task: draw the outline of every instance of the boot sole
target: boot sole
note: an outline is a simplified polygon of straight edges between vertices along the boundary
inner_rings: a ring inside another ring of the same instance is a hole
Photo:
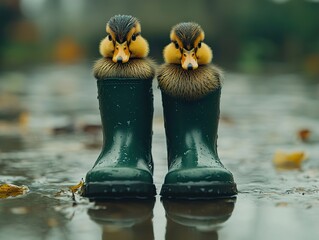
[[[185,199],[210,199],[230,197],[237,195],[238,191],[235,183],[233,182],[202,182],[197,184],[191,183],[167,184],[163,184],[160,195],[164,198]]]
[[[144,199],[153,198],[156,194],[156,189],[154,184],[142,182],[132,182],[128,181],[127,183],[119,182],[100,182],[86,183],[84,187],[83,196],[87,197],[91,200],[115,199],[128,199],[126,198],[135,199]]]

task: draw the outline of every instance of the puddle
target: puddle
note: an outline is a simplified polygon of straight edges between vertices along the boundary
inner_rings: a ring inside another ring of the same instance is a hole
[[[239,240],[262,239],[319,239],[318,221],[319,207],[319,129],[318,124],[319,84],[309,83],[294,74],[260,78],[229,73],[223,86],[218,148],[222,161],[234,174],[239,190],[238,199],[197,202],[185,202],[163,201],[158,197],[152,201],[112,201],[96,204],[77,195],[74,202],[71,194],[56,195],[58,192],[78,183],[92,166],[98,156],[102,138],[99,132],[99,115],[96,97],[96,87],[88,66],[76,65],[65,68],[58,66],[50,66],[36,70],[24,76],[29,85],[10,93],[20,101],[24,111],[29,113],[27,128],[20,129],[17,122],[0,124],[0,183],[8,183],[27,186],[30,190],[26,195],[0,200],[0,239],[112,239],[234,239]],[[166,144],[163,124],[160,94],[154,82],[155,110],[154,115],[153,156],[155,163],[154,181],[159,193],[166,171]],[[277,149],[289,151],[303,151],[309,156],[302,164],[301,170],[285,171],[277,171],[271,162]],[[298,130],[307,128],[311,130],[311,142],[302,142],[297,137]],[[11,79],[5,74],[0,76],[1,89],[10,89]]]

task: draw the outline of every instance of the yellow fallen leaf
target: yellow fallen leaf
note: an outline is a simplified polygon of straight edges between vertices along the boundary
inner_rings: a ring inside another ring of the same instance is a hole
[[[286,202],[279,202],[275,205],[278,207],[287,207],[288,205],[288,203]]]
[[[306,156],[304,152],[300,151],[290,152],[292,153],[286,153],[281,151],[277,151],[274,156],[273,161],[273,163],[277,169],[283,169],[281,170],[288,169],[286,170],[295,169],[300,169],[303,161],[306,160]]]
[[[19,186],[11,184],[1,184],[0,187],[0,199],[3,198],[14,197],[25,194],[25,193],[29,191],[29,188],[26,186]]]
[[[81,189],[84,184],[83,178],[77,185],[69,187],[69,188],[73,195],[75,193],[80,189]]]

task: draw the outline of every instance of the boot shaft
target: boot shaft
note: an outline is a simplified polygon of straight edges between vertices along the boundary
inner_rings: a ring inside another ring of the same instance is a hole
[[[103,132],[103,146],[101,154],[99,158],[102,158],[110,149],[114,150],[114,146],[119,148],[118,150],[123,155],[121,159],[124,161],[128,160],[124,155],[132,156],[132,151],[141,154],[141,158],[151,158],[152,119],[153,117],[153,104],[152,81],[148,79],[129,79],[113,78],[115,79],[97,80],[99,106],[101,117]]]
[[[213,155],[215,159],[218,159],[217,146],[217,136],[220,108],[219,109],[221,89],[217,87],[217,89],[200,99],[190,101],[177,98],[171,96],[162,91],[162,97],[164,116],[168,153],[169,164],[174,157],[182,152],[188,152],[188,150],[194,150],[192,154],[197,154],[199,149],[207,149]],[[194,156],[190,156],[192,159]],[[200,156],[196,156],[197,159]],[[200,146],[202,143],[203,147]]]

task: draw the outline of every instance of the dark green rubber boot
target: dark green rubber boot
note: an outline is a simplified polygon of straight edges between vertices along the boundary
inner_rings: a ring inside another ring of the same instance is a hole
[[[237,189],[231,172],[226,169],[222,164],[219,159],[217,151],[217,133],[219,118],[219,111],[221,89],[219,87],[212,92],[197,100],[185,100],[168,95],[162,90],[162,97],[167,144],[168,156],[168,172],[161,190],[162,197],[177,198],[208,198],[229,197],[237,194]]]
[[[153,106],[152,79],[143,79],[110,78],[97,81],[99,105],[103,130],[103,148],[93,168],[87,173],[84,190],[84,196],[94,199],[117,198],[150,198],[156,196],[156,192],[152,177],[153,171],[153,164],[151,152]]]

